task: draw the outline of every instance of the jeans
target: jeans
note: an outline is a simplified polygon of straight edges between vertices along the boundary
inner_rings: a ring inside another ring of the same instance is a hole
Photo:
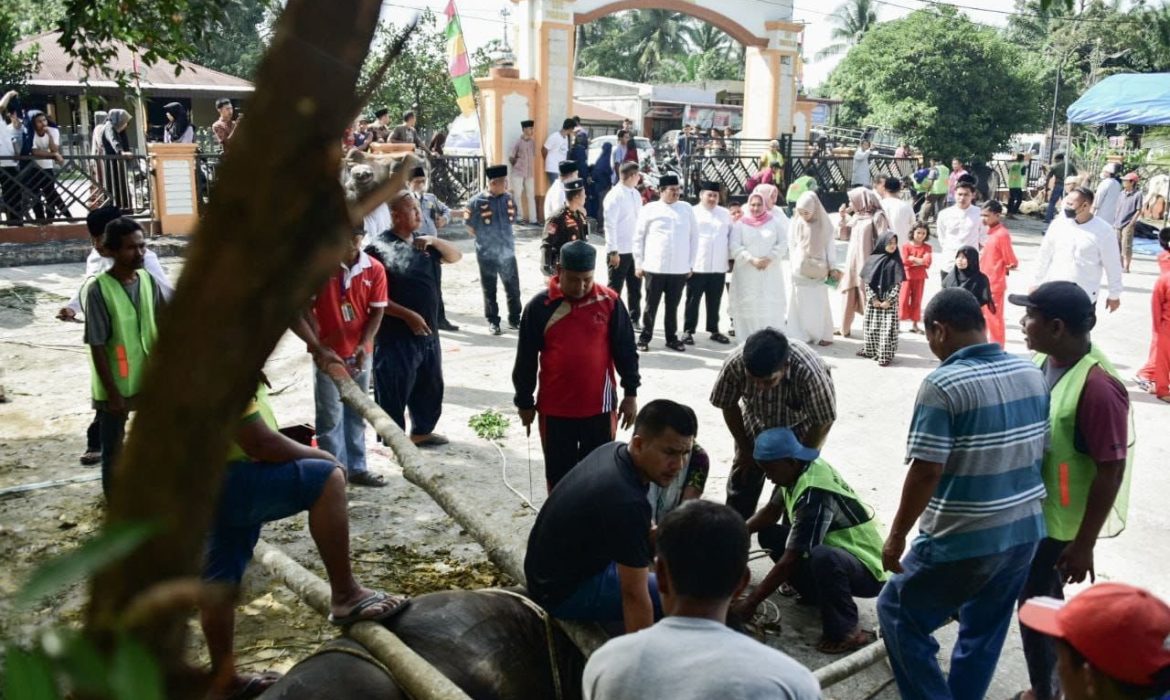
[[[546,481],[549,491],[583,459],[596,448],[614,440],[616,429],[616,413],[608,412],[591,417],[573,418],[540,415],[538,427],[545,464]]]
[[[1021,625],[1020,631],[1031,687],[1037,700],[1049,700],[1060,696],[1059,678],[1056,672],[1056,648],[1051,637]],[[1025,584],[1019,596],[1020,606],[1029,598],[1041,596],[1063,599],[1063,584],[1056,568],[1057,561],[1069,542],[1045,538],[1039,544]]]
[[[619,254],[619,261],[617,266],[608,268],[608,286],[616,292],[620,297],[623,287],[627,287],[627,307],[632,320],[639,321],[641,312],[642,280],[636,276],[634,262],[632,253]]]
[[[103,408],[98,410],[99,416],[99,436],[101,447],[101,472],[103,493],[108,501],[112,491],[114,467],[120,454],[123,443],[128,413],[114,413]]]
[[[1045,219],[1045,223],[1051,223],[1055,215],[1057,207],[1064,195],[1063,184],[1056,184],[1050,195],[1047,207]]]
[[[441,362],[441,349],[438,334],[405,338],[390,338],[376,342],[373,369],[376,401],[401,428],[405,429],[405,412],[410,411],[412,435],[428,435],[433,431],[441,415],[444,390]]]
[[[982,700],[989,688],[1012,617],[1017,599],[1026,579],[1037,546],[1034,542],[1016,546],[998,554],[946,562],[930,562],[927,544],[913,546],[902,561],[904,572],[889,579],[878,600],[878,614],[884,641],[901,697],[907,700],[926,699]],[[957,613],[959,620],[958,638],[952,653],[949,677],[944,677],[937,660],[939,646],[932,633]]]
[[[548,612],[554,617],[560,619],[606,622],[622,622],[623,617],[621,589],[615,562],[611,562],[606,568],[591,578],[583,582],[568,598],[554,606],[548,607]],[[663,613],[655,573],[650,573],[648,577],[648,586],[654,610],[654,620],[662,619]]]
[[[315,425],[319,447],[337,458],[351,474],[367,471],[365,434],[366,424],[361,414],[343,402],[336,385],[328,375],[319,368],[314,367]],[[364,392],[368,392],[371,374],[372,358],[367,356],[363,366],[353,379]]]
[[[719,312],[724,289],[726,273],[695,273],[686,281],[686,295],[684,313],[684,331],[689,334],[696,332],[698,326],[699,306],[705,296],[705,302],[706,328],[707,332],[714,334],[719,332]]]
[[[666,302],[664,325],[666,343],[678,343],[678,310],[687,279],[686,274],[667,274],[646,272],[646,307],[643,317],[643,322],[639,340],[648,344],[652,338],[656,318],[662,298],[665,294]]]
[[[499,260],[488,257],[477,257],[480,279],[484,300],[484,311],[486,320],[491,324],[501,324],[497,299],[497,276],[503,285],[507,301],[509,323],[514,326],[519,326],[522,309],[517,264],[514,255]]]

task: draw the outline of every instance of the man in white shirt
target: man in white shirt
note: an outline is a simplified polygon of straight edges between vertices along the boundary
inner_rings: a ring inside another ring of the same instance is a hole
[[[739,700],[820,700],[821,690],[814,674],[790,657],[726,626],[725,622],[730,602],[750,581],[747,560],[750,538],[742,519],[731,508],[708,501],[692,499],[671,512],[661,522],[657,531],[655,571],[666,618],[648,628],[610,640],[591,656],[582,674],[584,700],[672,700],[678,698],[735,698]]]
[[[1108,292],[1105,306],[1112,312],[1118,308],[1123,287],[1121,254],[1118,240],[1111,226],[1091,212],[1095,194],[1087,188],[1079,187],[1066,192],[1063,202],[1063,215],[1055,218],[1044,236],[1039,253],[1033,289],[1046,282],[1058,280],[1075,282],[1096,302],[1103,273],[1107,279]]]
[[[19,179],[20,171],[18,163],[14,158],[20,151],[18,140],[22,138],[22,123],[17,113],[8,111],[9,102],[19,94],[15,91],[9,91],[0,100],[0,214],[4,215],[5,223],[9,226],[18,226],[22,224],[22,208],[23,192]]]
[[[936,235],[939,241],[941,258],[940,275],[943,281],[955,265],[955,259],[960,248],[967,246],[981,249],[987,237],[987,232],[981,221],[981,210],[973,205],[974,191],[972,184],[964,182],[955,185],[955,205],[942,210],[937,216]]]
[[[517,202],[517,210],[520,215],[516,223],[538,223],[535,202],[535,142],[533,138],[534,120],[521,120],[522,135],[514,144],[509,154],[510,172],[510,183],[512,194]]]
[[[1092,207],[1092,213],[1106,222],[1112,227],[1116,225],[1117,204],[1122,188],[1120,183],[1115,175],[1116,165],[1110,162],[1103,169],[1100,175],[1101,180],[1096,190]]]
[[[636,275],[646,280],[646,307],[637,348],[641,351],[648,352],[659,305],[664,294],[666,298],[666,309],[664,322],[667,348],[681,352],[687,348],[677,335],[678,309],[687,280],[693,271],[698,245],[698,234],[694,211],[688,203],[679,201],[681,193],[678,177],[674,175],[663,175],[659,182],[661,199],[644,206],[639,214],[634,237],[633,254]]]
[[[543,202],[543,215],[546,222],[561,211],[567,202],[564,184],[579,179],[579,172],[576,162],[569,160],[562,160],[557,167],[559,178],[551,184],[545,194]]]
[[[889,177],[879,181],[877,190],[881,198],[880,203],[898,239],[899,245],[909,242],[910,231],[915,221],[915,217],[912,203],[901,198],[902,181],[895,177]]]
[[[557,180],[558,165],[567,159],[572,138],[576,125],[572,119],[565,119],[560,130],[549,134],[541,150],[542,157],[544,158],[545,170],[550,188]]]
[[[618,167],[620,182],[610,189],[603,202],[603,215],[608,271],[608,286],[620,296],[623,288],[627,287],[627,305],[635,330],[640,330],[642,280],[636,276],[633,255],[633,243],[638,215],[643,205],[641,195],[635,188],[641,172],[636,162],[626,162]]]
[[[871,143],[867,140],[863,140],[853,154],[853,163],[851,179],[851,187],[855,187],[859,186],[870,187],[872,182],[869,166],[869,160],[871,152]]]
[[[729,237],[732,223],[730,213],[719,204],[720,185],[715,182],[705,181],[700,184],[699,203],[693,206],[698,233],[697,240],[698,244],[692,274],[686,284],[683,344],[693,345],[701,300],[706,296],[706,327],[712,341],[722,344],[730,344],[730,339],[719,331],[719,314],[729,257]]]

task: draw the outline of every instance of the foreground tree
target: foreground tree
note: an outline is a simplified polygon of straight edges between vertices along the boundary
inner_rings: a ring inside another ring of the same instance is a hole
[[[1021,69],[1023,60],[1019,50],[993,30],[976,24],[952,8],[915,11],[902,19],[881,23],[868,32],[860,44],[850,51],[830,76],[825,89],[831,97],[843,100],[837,121],[846,124],[882,124],[908,135],[917,147],[932,155],[987,158],[1006,143],[1012,134],[1037,128],[1043,121],[1035,85]]]

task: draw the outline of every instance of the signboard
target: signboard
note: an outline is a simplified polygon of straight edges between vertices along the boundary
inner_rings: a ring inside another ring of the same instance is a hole
[[[741,130],[743,121],[742,107],[737,105],[715,106],[703,106],[687,105],[684,114],[684,124],[692,124],[702,130],[707,130],[713,128],[721,130],[728,127],[735,131]]]

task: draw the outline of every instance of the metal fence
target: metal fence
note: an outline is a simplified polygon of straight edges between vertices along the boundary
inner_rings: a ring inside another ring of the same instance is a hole
[[[430,190],[441,201],[450,206],[456,206],[464,203],[477,193],[486,188],[485,165],[483,156],[448,156],[429,158],[430,172]]]
[[[32,156],[20,156],[0,161],[0,210],[7,225],[14,226],[29,222],[41,224],[83,221],[90,210],[109,204],[115,205],[129,214],[137,215],[149,212],[151,207],[151,182],[147,157],[140,156],[111,156],[63,155],[60,163],[47,158],[52,167],[41,167]]]

